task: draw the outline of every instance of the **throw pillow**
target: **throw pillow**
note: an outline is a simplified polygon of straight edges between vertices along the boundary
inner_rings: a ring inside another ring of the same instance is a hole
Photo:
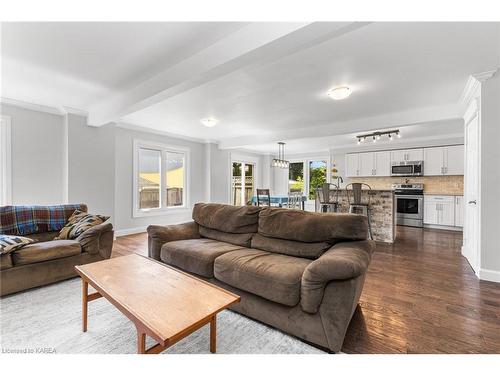
[[[27,245],[28,244],[36,242],[36,241],[30,238],[14,235],[0,235],[0,254],[2,255],[7,254],[15,250],[17,250]]]
[[[89,214],[85,212],[79,210],[75,210],[75,211],[68,220],[66,224],[61,230],[58,236],[53,240],[70,239],[75,239],[81,234],[88,229],[94,226],[104,223],[110,216],[95,215]]]

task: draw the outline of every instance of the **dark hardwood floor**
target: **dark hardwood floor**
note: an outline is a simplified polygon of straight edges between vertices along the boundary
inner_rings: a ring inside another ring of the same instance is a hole
[[[342,350],[347,353],[500,353],[500,284],[478,280],[466,260],[460,254],[462,232],[454,232],[404,227],[398,227],[398,238],[394,244],[379,243],[370,266],[361,298],[348,330]],[[147,234],[138,234],[118,238],[114,243],[113,257],[132,253],[147,254]]]

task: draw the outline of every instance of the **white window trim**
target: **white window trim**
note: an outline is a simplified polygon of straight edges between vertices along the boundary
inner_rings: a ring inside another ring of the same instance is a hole
[[[301,162],[304,163],[304,193],[307,197],[306,204],[311,204],[316,201],[309,199],[309,178],[310,174],[309,167],[309,162],[314,161],[326,161],[326,166],[327,170],[326,181],[329,182],[331,181],[331,163],[330,156],[325,154],[326,155],[317,155],[309,156],[306,158],[289,159],[288,161],[291,163],[297,163]],[[287,176],[287,188],[288,186],[288,174]]]
[[[191,168],[190,159],[190,149],[182,146],[159,143],[152,141],[134,139],[133,144],[133,218],[167,215],[170,212],[189,211],[190,203],[190,174]],[[160,169],[161,177],[160,192],[161,208],[139,209],[138,189],[139,163],[139,148],[147,148],[161,151],[162,155]],[[162,190],[165,185],[164,165],[165,161],[164,155],[166,152],[181,153],[185,154],[185,165],[183,197],[183,205],[170,207],[164,206],[164,194]]]
[[[260,180],[258,176],[259,168],[259,158],[243,154],[231,152],[230,157],[230,161],[229,166],[230,170],[229,191],[229,195],[228,204],[233,204],[232,199],[232,192],[233,170],[233,164],[234,162],[238,163],[251,164],[253,165],[254,185],[254,190],[259,187]],[[242,169],[242,173],[244,177],[244,172]],[[255,190],[252,194],[255,195]]]
[[[12,142],[11,135],[11,117],[2,115],[0,119],[2,125],[0,126],[1,136],[1,142],[0,149],[2,153],[1,158],[2,165],[1,166],[1,179],[2,183],[0,187],[0,205],[8,205],[12,204],[12,165],[11,142]]]

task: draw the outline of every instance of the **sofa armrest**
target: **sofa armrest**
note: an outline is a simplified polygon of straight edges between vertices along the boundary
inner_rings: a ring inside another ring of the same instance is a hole
[[[156,225],[151,225],[147,227],[148,237],[148,256],[156,260],[160,260],[161,247],[166,243],[172,241],[200,238],[199,227],[195,221],[181,224],[164,226]]]
[[[375,242],[370,240],[345,242],[334,245],[319,258],[308,265],[302,276],[301,289],[301,305],[303,310],[310,313],[316,313],[323,298],[324,291],[327,284],[332,281],[353,279],[365,273],[371,260],[371,256],[375,248]]]
[[[110,258],[113,244],[114,233],[112,223],[103,223],[92,227],[88,229],[78,236],[75,240],[79,242],[82,247],[82,250],[90,254],[99,254],[105,259]]]

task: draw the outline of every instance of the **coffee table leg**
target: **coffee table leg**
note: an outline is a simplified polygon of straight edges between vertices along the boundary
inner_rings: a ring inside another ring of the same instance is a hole
[[[87,324],[88,310],[87,312],[88,304],[88,284],[82,277],[82,328],[83,332],[87,332]]]
[[[140,354],[145,354],[146,352],[146,334],[137,330],[137,353]]]
[[[216,353],[216,320],[217,318],[215,314],[211,319],[210,322],[210,352],[212,353]]]

